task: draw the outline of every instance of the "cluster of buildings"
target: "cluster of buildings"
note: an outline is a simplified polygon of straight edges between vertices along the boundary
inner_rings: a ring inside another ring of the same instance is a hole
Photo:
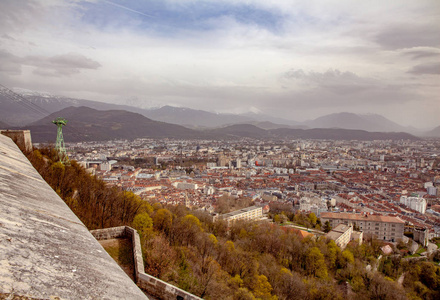
[[[440,146],[440,141],[433,140],[415,141],[332,141],[314,140],[264,141],[245,138],[239,141],[161,140],[142,139],[133,141],[117,141],[69,144],[69,157],[81,163],[93,173],[112,185],[134,192],[144,199],[165,203],[185,205],[214,212],[219,204],[219,199],[227,197],[233,201],[249,200],[255,208],[280,204],[305,213],[313,212],[323,220],[328,220],[335,229],[339,224],[354,225],[366,234],[371,234],[382,240],[395,241],[402,237],[404,231],[425,231],[428,238],[440,235]],[[251,212],[244,211],[232,213],[229,218],[238,218]],[[258,210],[252,212],[258,214]]]
[[[357,229],[365,234],[369,234],[381,240],[394,242],[403,237],[405,222],[400,218],[396,216],[382,215],[359,214],[347,213],[339,213],[327,212],[321,214],[321,222],[329,222],[333,229],[342,224],[345,224],[351,227],[356,227]]]

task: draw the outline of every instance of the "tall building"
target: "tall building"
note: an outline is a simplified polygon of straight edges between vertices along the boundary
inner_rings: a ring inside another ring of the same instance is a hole
[[[236,160],[236,168],[239,169],[242,167],[241,160],[242,159],[238,158]]]
[[[400,199],[400,203],[405,205],[406,206],[423,214],[425,214],[427,205],[427,201],[423,198],[419,197],[412,197],[402,196]]]
[[[340,224],[355,225],[366,234],[370,234],[381,240],[392,241],[396,241],[399,239],[403,238],[404,228],[404,221],[397,217],[373,215],[364,214],[344,213],[322,212],[320,217],[323,224],[328,220],[333,229]]]
[[[228,165],[228,161],[226,157],[222,154],[220,155],[219,156],[217,162],[217,166],[222,167],[226,166]]]

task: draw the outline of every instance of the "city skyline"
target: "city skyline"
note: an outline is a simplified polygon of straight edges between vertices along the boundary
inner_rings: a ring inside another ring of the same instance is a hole
[[[299,121],[343,111],[358,113],[377,113],[403,125],[410,125],[421,128],[439,126],[440,105],[438,80],[440,73],[440,4],[436,1],[399,1],[395,3],[339,1],[221,1],[74,1],[6,1],[0,2],[0,83],[8,87],[42,91],[64,96],[145,107],[169,105],[187,107],[211,111],[236,113],[259,112]]]

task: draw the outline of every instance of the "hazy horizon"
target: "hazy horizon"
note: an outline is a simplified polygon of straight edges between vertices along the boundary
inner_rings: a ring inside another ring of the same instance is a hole
[[[0,83],[8,87],[48,92],[55,95],[143,107],[171,105],[209,111],[234,113],[257,112],[292,120],[303,121],[338,112],[381,115],[401,125],[423,128],[440,126],[440,2],[434,0],[414,1],[404,0],[390,3],[379,1],[269,1],[256,0],[244,1],[148,1],[117,1],[95,0],[78,1],[38,0],[0,1]]]

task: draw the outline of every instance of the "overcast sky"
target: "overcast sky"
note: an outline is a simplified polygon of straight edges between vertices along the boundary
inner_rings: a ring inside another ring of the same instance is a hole
[[[238,113],[254,111],[300,121],[335,112],[377,113],[401,124],[419,127],[440,126],[440,0],[359,1],[355,0],[222,0],[189,1],[183,0],[92,0],[88,1],[34,0],[0,0],[0,83],[11,88],[21,88],[79,98],[147,107],[168,105],[181,106],[212,111]]]

